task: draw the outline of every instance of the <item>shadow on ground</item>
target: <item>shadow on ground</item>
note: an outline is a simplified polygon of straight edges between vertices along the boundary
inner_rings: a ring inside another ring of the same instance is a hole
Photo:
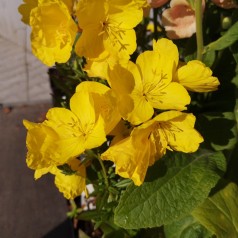
[[[35,181],[33,177],[33,171],[27,168],[25,160],[26,156],[25,140],[26,136],[26,131],[22,124],[22,119],[27,119],[31,121],[38,122],[43,120],[46,113],[51,104],[37,104],[28,106],[6,107],[1,108],[0,115],[0,179],[1,183],[0,190],[0,209],[1,213],[0,220],[0,238],[8,238],[12,237],[21,238],[72,238],[72,228],[66,216],[68,207],[66,201],[54,185],[54,179],[52,175],[47,175]]]

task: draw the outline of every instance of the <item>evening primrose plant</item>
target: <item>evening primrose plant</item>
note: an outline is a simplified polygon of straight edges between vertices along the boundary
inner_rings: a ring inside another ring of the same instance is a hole
[[[53,90],[54,107],[48,110],[44,122],[36,123],[24,119],[23,124],[27,130],[26,145],[28,150],[26,158],[27,167],[35,171],[35,180],[48,173],[55,175],[55,185],[66,199],[70,200],[73,210],[68,214],[71,218],[87,221],[95,225],[93,229],[84,231],[91,237],[163,237],[167,238],[180,237],[238,237],[237,215],[238,209],[235,199],[238,195],[237,158],[237,135],[236,88],[238,84],[236,65],[238,61],[237,49],[238,31],[236,3],[226,10],[210,1],[195,0],[187,1],[185,6],[192,9],[191,21],[194,17],[195,32],[190,38],[181,31],[186,31],[187,17],[179,20],[181,34],[177,35],[175,40],[169,39],[168,28],[164,22],[166,8],[172,7],[176,13],[176,7],[168,1],[124,0],[25,0],[19,7],[23,22],[31,27],[31,44],[33,54],[46,65],[50,67],[49,74]],[[85,210],[83,204],[75,204],[79,196],[93,199],[95,207],[91,210]],[[222,18],[230,18],[231,24],[223,30]],[[152,23],[154,31],[147,30]],[[88,185],[92,186],[94,191],[88,190]],[[150,15],[144,14],[152,8]],[[182,4],[179,0],[177,4],[181,8]]]

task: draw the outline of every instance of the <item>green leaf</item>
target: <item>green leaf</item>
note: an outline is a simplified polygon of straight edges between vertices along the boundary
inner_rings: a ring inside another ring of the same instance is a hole
[[[225,188],[216,193],[211,197],[207,198],[204,203],[197,207],[191,214],[203,225],[217,236],[217,238],[238,238],[238,204],[237,200],[238,196],[238,189],[237,185],[233,183],[229,183]]]
[[[237,128],[236,123],[235,116],[233,112],[225,112],[221,113],[219,112],[213,113],[207,113],[201,114],[197,116],[197,128],[204,138],[205,144],[209,147],[214,149],[218,151],[228,149],[233,149],[237,141]]]
[[[159,163],[153,166],[154,171],[157,165],[157,179],[145,182],[139,187],[132,185],[128,186],[125,192],[121,198],[118,206],[115,210],[115,223],[121,227],[131,229],[155,227],[170,223],[184,216],[204,201],[210,191],[215,185],[225,170],[226,164],[223,154],[219,152],[202,151],[191,154],[188,154],[175,152],[167,153],[166,158],[159,160]],[[159,167],[163,168],[163,171],[159,172]]]
[[[225,179],[229,180],[230,181],[234,182],[238,184],[238,175],[237,171],[238,165],[238,161],[237,157],[238,153],[238,144],[236,144],[236,145],[229,155],[228,157],[227,155],[228,161],[227,170],[225,175]]]
[[[104,234],[103,238],[126,238],[129,236],[126,236],[125,232],[122,230],[115,230],[111,232],[110,233]]]
[[[203,53],[203,58],[202,60],[204,64],[208,67],[212,67],[213,63],[214,63],[216,58],[216,54],[215,51],[210,51],[206,52],[204,55]]]
[[[80,220],[90,221],[91,220],[97,221],[101,221],[107,218],[108,218],[108,212],[106,211],[100,210],[102,211],[94,210],[86,210],[88,211],[84,211],[78,214],[77,218]]]
[[[238,22],[236,22],[236,23],[232,25],[226,33],[217,40],[207,45],[204,50],[204,54],[207,51],[211,51],[220,50],[224,49],[230,46],[236,41],[238,40]]]
[[[69,166],[71,165],[65,164],[61,165],[56,167],[60,170],[61,170],[61,172],[65,175],[72,175],[76,174],[77,171],[71,170],[73,169]]]
[[[205,227],[200,224],[190,215],[188,215],[179,220],[169,224],[164,227],[166,238],[208,238],[212,237],[212,235]]]
[[[237,64],[238,64],[238,42],[236,42],[230,47],[232,48],[230,48],[234,58]]]

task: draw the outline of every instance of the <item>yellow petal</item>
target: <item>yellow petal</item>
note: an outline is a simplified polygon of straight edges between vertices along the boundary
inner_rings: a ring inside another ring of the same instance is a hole
[[[109,160],[113,161],[116,165],[116,173],[123,177],[132,179],[135,184],[139,186],[143,183],[148,167],[155,163],[156,149],[155,144],[153,140],[151,140],[150,136],[153,125],[150,124],[146,127],[138,127],[133,130],[130,136],[122,140],[115,144],[111,145],[107,151],[102,154],[102,159]]]
[[[114,66],[113,70],[109,70],[109,76],[111,88],[115,91],[115,93],[119,96],[122,94],[131,94],[135,86],[135,82],[133,74],[133,70],[134,71],[138,70],[135,64],[131,62],[129,62],[127,63],[129,64],[124,67],[123,65],[117,64]]]
[[[105,132],[104,121],[100,115],[97,121],[92,129],[88,134],[86,137],[85,148],[86,149],[90,149],[95,148],[102,145],[106,140],[106,136]]]
[[[146,99],[146,98],[141,95],[133,95],[133,102],[134,106],[132,111],[130,113],[130,106],[128,110],[128,105],[126,102],[127,97],[121,106],[121,109],[126,115],[125,119],[132,123],[133,125],[137,125],[142,123],[148,120],[153,116],[154,112],[154,110],[152,106]]]
[[[75,45],[75,51],[78,55],[82,57],[83,56],[87,58],[94,59],[101,58],[99,59],[104,59],[110,54],[106,50],[103,43],[103,34],[100,34],[102,29],[100,25],[95,24],[93,25],[89,25],[87,28],[83,29],[83,31]]]
[[[68,8],[70,13],[72,13],[73,12],[74,0],[62,0]]]
[[[132,54],[135,50],[137,45],[136,44],[136,35],[134,29],[130,29],[126,30],[124,29],[122,29],[118,31],[114,30],[112,34],[110,30],[109,32],[104,34],[104,36],[103,40],[104,46],[107,51],[112,53],[116,55],[116,54],[120,54],[121,57],[127,57],[127,56]]]
[[[35,170],[34,177],[36,180],[40,178],[44,175],[50,172],[52,168],[53,167],[46,167],[48,168],[37,169]]]
[[[142,131],[146,132],[147,131],[146,137],[151,140],[150,141],[151,145],[154,145],[155,149],[154,155],[155,156],[151,157],[150,165],[151,165],[155,162],[153,161],[160,159],[166,152],[167,147],[168,149],[168,142],[167,137],[164,132],[160,130],[156,130],[158,126],[158,122],[156,120],[157,117],[154,118],[144,123],[133,130],[134,136],[138,136],[136,135],[141,134]]]
[[[96,117],[95,112],[93,99],[91,95],[87,92],[82,91],[78,92],[77,92],[71,97],[70,102],[70,107],[73,113],[76,115],[82,126],[83,127],[87,127],[87,125],[90,125],[95,123]]]
[[[110,66],[110,64],[108,60],[109,57],[105,58],[107,59],[99,60],[92,60],[88,59],[87,62],[87,63],[84,68],[84,71],[86,71],[89,77],[99,77],[99,78],[108,80],[109,76],[108,75],[108,69]]]
[[[168,111],[170,112],[165,112],[160,114],[154,118],[154,120],[159,122],[160,124],[160,129],[158,130],[163,130],[166,135],[168,142],[169,145],[173,150],[180,151],[187,153],[195,152],[198,148],[200,143],[204,141],[203,140],[202,136],[194,129],[195,120],[195,116],[191,114],[182,113],[177,111]]]
[[[28,148],[26,163],[27,161],[27,166],[32,169],[39,169],[46,168],[52,165],[52,164],[56,164],[59,156],[57,152],[56,144],[55,143],[59,138],[57,134],[49,127],[41,123],[37,124],[38,123],[32,123],[25,120],[24,119],[24,124],[28,130],[26,141],[27,150]]]
[[[62,139],[57,141],[57,151],[60,156],[58,160],[58,165],[61,165],[68,162],[71,159],[80,155],[81,154],[85,151],[86,143],[86,139],[84,135],[83,134],[81,135],[73,136],[66,139]],[[72,131],[73,133],[73,130]]]
[[[45,124],[53,129],[58,136],[58,140],[53,143],[56,147],[55,149],[58,155],[58,165],[65,163],[70,159],[79,155],[84,152],[85,148],[85,135],[88,131],[87,122],[81,123],[80,119],[72,112],[70,110],[63,108],[53,108],[48,111],[46,116],[49,121],[45,121]]]
[[[158,53],[159,52],[153,51],[146,51],[141,54],[137,57],[136,63],[141,73],[141,77],[143,85],[145,85],[145,87],[149,87],[149,85],[155,85],[159,84],[160,87],[163,87],[172,81],[172,71],[174,64],[174,59]]]
[[[103,84],[96,82],[90,81],[92,82],[86,81],[88,82],[83,82],[78,85],[76,89],[76,92],[88,92],[92,97],[94,103],[94,107],[97,118],[100,114],[101,115],[105,123],[105,130],[106,134],[110,133],[111,131],[117,124],[120,121],[121,117],[118,110],[117,105],[117,101],[116,97],[111,89]]]
[[[212,72],[206,65],[201,62],[197,60],[194,60],[189,62],[185,65],[179,68],[175,77],[175,81],[177,81],[181,84],[188,90],[196,92],[206,92],[218,90],[217,89],[220,83],[219,82],[217,78],[212,76]]]
[[[159,39],[156,43],[155,39],[153,42],[153,51],[157,52],[161,55],[165,55],[167,57],[171,59],[173,59],[173,73],[174,73],[177,67],[179,58],[178,48],[177,47],[172,41],[165,38],[161,38],[163,39]]]
[[[81,165],[79,160],[75,159],[68,163],[72,170],[77,171],[77,173],[73,175],[67,175],[63,174],[61,170],[57,169],[56,171],[55,169],[55,184],[59,190],[59,191],[63,193],[64,197],[67,199],[73,199],[78,196],[85,190],[86,186],[86,170],[84,165]]]
[[[106,17],[108,7],[106,1],[102,0],[80,0],[77,6],[77,10],[76,13],[79,23],[80,28],[84,29],[83,30],[96,23],[100,24],[100,22],[103,22]]]
[[[111,17],[112,22],[116,22],[122,29],[133,29],[136,25],[142,21],[143,13],[142,8],[137,6],[139,5],[135,1],[127,0],[114,0],[109,3],[110,8],[109,9],[110,19]]]
[[[24,0],[24,3],[19,6],[18,9],[19,13],[23,16],[22,17],[21,21],[24,22],[24,23],[29,25],[30,14],[32,9],[36,7],[37,7],[38,3],[38,0]]]
[[[127,118],[128,113],[129,113],[133,110],[134,106],[134,104],[133,100],[130,95],[132,92],[135,86],[135,81],[133,75],[127,68],[123,67],[119,64],[118,64],[112,69],[114,70],[109,70],[109,76],[110,84],[112,89],[115,93],[117,98],[117,103],[119,111],[123,118]],[[136,67],[133,63],[129,63],[133,65],[132,67]]]
[[[97,89],[99,90],[98,95],[109,92],[109,88],[105,86],[98,83],[93,83],[83,82],[81,87],[80,84],[77,88],[77,92],[73,95],[70,101],[70,106],[72,111],[77,115],[79,123],[79,129],[83,136],[84,140],[84,145],[85,149],[89,149],[97,147],[104,143],[106,139],[105,128],[105,122],[103,118],[99,112],[100,108],[96,108],[97,106],[99,107],[102,100],[95,103],[93,97],[95,96],[92,92]],[[96,88],[89,89],[90,86],[95,86]],[[109,116],[105,110],[105,117]],[[96,110],[98,110],[98,114],[96,114]],[[81,142],[81,137],[79,137],[79,138]],[[98,98],[96,96],[95,100]],[[112,121],[113,123],[113,118]]]
[[[166,87],[162,90],[156,90],[156,88],[149,93],[151,94],[147,94],[147,97],[149,101],[154,108],[156,108],[164,110],[168,109],[185,110],[187,105],[190,103],[190,97],[188,93],[184,87],[178,83],[172,82]]]
[[[110,160],[116,164],[116,173],[125,178],[129,178],[133,180],[134,184],[138,186],[142,184],[144,180],[150,161],[151,152],[149,143],[142,143],[143,141],[138,140],[138,144],[135,147],[131,137],[129,137],[114,145],[110,147],[107,151],[102,154],[101,158],[104,160]]]
[[[32,51],[34,55],[40,59],[43,63],[49,66],[53,66],[55,62],[62,63],[66,62],[70,57],[73,44],[76,36],[77,30],[77,25],[73,20],[69,11],[67,7],[63,2],[54,0],[50,2],[40,1],[37,7],[31,10],[30,17],[30,26],[32,27],[31,40]]]
[[[102,55],[106,53],[116,55],[119,53],[123,57],[133,53],[136,48],[136,37],[133,29],[142,19],[142,10],[132,1],[127,0],[113,1],[94,0],[90,1],[82,0],[79,3],[77,16],[79,20],[79,25],[83,30],[82,34],[76,45],[76,52],[80,55],[90,59],[94,58],[95,59],[99,57],[102,59]]]
[[[60,139],[64,139],[72,136],[72,130],[70,126],[70,125],[73,126],[78,119],[76,115],[74,113],[67,109],[63,108],[59,108],[55,107],[57,108],[52,108],[47,112],[46,117],[49,120],[44,123],[48,126],[49,126],[55,130],[57,134],[62,138]]]

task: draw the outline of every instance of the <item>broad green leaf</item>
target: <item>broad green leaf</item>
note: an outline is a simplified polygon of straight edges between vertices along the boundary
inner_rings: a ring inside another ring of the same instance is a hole
[[[227,157],[229,162],[228,163],[227,167],[226,174],[225,178],[230,181],[234,182],[238,184],[238,175],[237,171],[238,165],[238,144],[236,144],[236,145],[232,151],[226,151],[228,152],[226,156]]]
[[[167,153],[166,157],[160,160],[159,163],[152,167],[154,171],[158,165],[157,174],[157,178],[151,181],[145,182],[139,187],[130,184],[121,198],[118,206],[115,211],[115,223],[121,227],[131,229],[155,227],[170,223],[183,217],[197,206],[203,202],[208,195],[210,191],[215,185],[225,170],[225,159],[222,153],[218,152],[202,151],[191,154],[188,154],[175,152]]]
[[[237,185],[233,183],[229,183],[225,188],[216,193],[211,197],[207,198],[204,203],[197,207],[191,214],[203,225],[217,236],[217,238],[238,238],[238,204],[237,200],[238,196],[238,189]]]
[[[106,234],[104,232],[104,234],[103,238],[128,238],[128,236],[126,236],[125,232],[122,230],[115,230]]]
[[[114,221],[109,221],[107,222],[108,221],[104,222],[99,226],[103,233],[103,238],[129,238],[126,233],[127,233],[126,231],[116,226],[113,222]]]
[[[91,220],[98,221],[106,220],[107,217],[108,219],[108,212],[106,211],[90,210],[86,211],[84,211],[78,214],[77,218],[80,220],[84,220],[87,221]]]
[[[232,45],[234,42],[238,40],[238,22],[236,22],[236,23],[232,25],[226,33],[217,40],[209,44],[205,47],[204,52],[209,51],[221,50],[226,48]]]
[[[203,58],[202,60],[204,64],[208,67],[212,67],[213,64],[216,58],[216,54],[215,51],[210,51],[206,52],[204,55],[203,53]]]
[[[231,47],[231,51],[236,62],[238,65],[238,42],[235,42]]]
[[[228,149],[232,149],[235,145],[237,142],[237,132],[236,121],[235,116],[233,112],[226,112],[222,113],[216,112],[218,113],[207,113],[201,114],[197,116],[197,128],[204,138],[206,145],[218,151]]]
[[[212,237],[212,235],[205,227],[200,224],[190,215],[188,215],[179,220],[169,224],[164,227],[166,238],[208,238]]]

